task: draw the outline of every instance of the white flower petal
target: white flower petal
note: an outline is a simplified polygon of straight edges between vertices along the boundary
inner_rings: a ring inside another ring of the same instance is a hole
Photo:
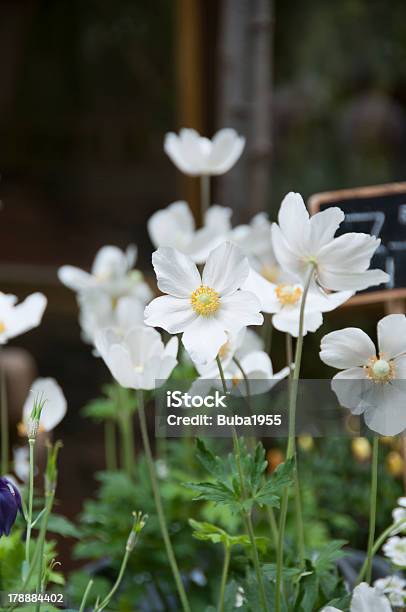
[[[337,207],[332,207],[313,215],[310,219],[310,245],[317,251],[323,246],[332,240],[339,226],[343,221],[345,216],[343,211]]]
[[[243,327],[251,325],[261,325],[263,322],[263,317],[260,313],[260,303],[254,294],[244,291],[239,291],[231,295],[221,298],[221,305],[219,310],[215,315],[217,320],[221,322],[223,329],[231,333],[238,333]]]
[[[241,250],[230,242],[227,242],[222,244],[210,253],[203,271],[202,278],[202,283],[217,291],[222,297],[233,293],[239,289],[248,277],[249,269],[248,259],[243,255]]]
[[[252,292],[258,299],[260,303],[262,312],[271,313],[275,313],[281,311],[281,305],[276,295],[275,291],[276,285],[268,281],[254,270],[250,268],[248,277],[242,286],[242,290]]]
[[[351,605],[351,612],[391,612],[392,608],[386,596],[378,592],[375,588],[371,587],[366,583],[360,583],[354,590]]]
[[[283,270],[293,275],[298,279],[302,279],[304,278],[309,267],[302,259],[299,254],[295,252],[287,241],[279,226],[275,223],[271,226],[272,238],[272,242],[275,256],[279,264]]]
[[[216,317],[198,317],[195,321],[186,328],[183,334],[182,339],[183,344],[193,360],[197,363],[207,363],[215,359],[221,346],[226,342],[227,337],[223,328],[222,324],[218,321]]]
[[[47,303],[47,298],[41,293],[34,293],[27,297],[24,301],[17,305],[12,307],[12,310],[8,313],[5,324],[6,328],[5,333],[8,338],[12,338],[22,334],[29,330],[38,326],[42,319]],[[0,309],[0,319],[1,321],[2,314]]]
[[[196,266],[190,258],[175,249],[168,247],[161,247],[152,254],[152,262],[157,278],[157,282],[159,289],[163,292],[176,297],[190,297],[194,290],[200,286],[201,282],[201,278]]]
[[[115,380],[123,387],[128,388],[138,388],[136,376],[132,362],[130,352],[123,344],[114,344],[109,349],[105,362]]]
[[[367,378],[364,368],[360,367],[354,367],[340,372],[334,376],[331,383],[331,387],[337,397],[339,404],[344,407],[350,409],[353,414],[358,415],[363,413],[367,406],[363,399],[367,391],[374,383]]]
[[[310,225],[309,214],[304,203],[302,196],[298,193],[291,192],[286,195],[281,204],[278,216],[278,220],[279,226],[289,246],[296,254],[303,255],[308,255],[310,232]]]
[[[375,347],[373,343],[367,334],[358,328],[347,328],[332,332],[324,336],[321,341],[321,346],[320,357],[323,362],[330,366],[340,369],[350,368],[365,365],[370,357],[375,356],[376,352]]]
[[[330,293],[325,293],[321,288],[317,287],[307,293],[306,308],[310,310],[316,309],[322,312],[330,312],[344,303],[351,297],[353,296],[354,292],[352,291],[342,291]]]
[[[58,277],[61,283],[74,291],[82,291],[90,288],[95,285],[95,281],[93,277],[88,273],[76,267],[68,265],[64,265],[58,269]]]
[[[399,434],[405,430],[406,426],[406,387],[404,382],[399,385],[391,383],[387,384],[374,384],[364,398],[364,400],[368,405],[364,413],[364,419],[369,428],[383,436],[394,436]]]
[[[103,280],[113,278],[119,278],[125,275],[128,271],[128,259],[126,253],[116,246],[106,245],[100,249],[97,253],[92,266],[92,275]]]
[[[152,242],[156,248],[163,247],[173,247],[183,251],[192,238],[195,227],[194,219],[188,204],[184,201],[178,201],[171,204],[166,208],[155,212],[149,219],[147,225],[148,232]]]
[[[164,146],[164,150],[180,171],[191,176],[197,176],[200,172],[200,167],[194,167],[192,161],[187,158],[184,154],[182,143],[179,137],[174,133],[169,133],[165,135]]]
[[[45,402],[40,419],[40,426],[46,431],[51,431],[61,422],[65,415],[67,410],[67,402],[62,390],[54,378],[38,378],[33,384],[29,394],[24,404],[23,411],[23,421],[27,423],[32,411],[35,401],[41,401],[42,398]]]
[[[317,272],[318,282],[327,289],[337,291],[345,290],[358,291],[383,284],[388,282],[390,278],[388,274],[379,269],[374,269],[363,272],[349,272],[333,271],[319,268]]]
[[[213,138],[213,144],[210,159],[210,166],[213,174],[217,175],[227,172],[237,161],[241,155],[245,145],[245,138],[238,136],[237,132],[233,129],[226,128],[218,131]]]
[[[391,359],[406,353],[406,316],[403,314],[391,314],[383,318],[378,322],[377,329],[379,351],[382,353],[384,358]]]
[[[280,331],[288,333],[294,337],[298,337],[299,333],[300,304],[294,307],[286,307],[281,309],[279,313],[274,314],[272,321],[273,326]],[[323,321],[322,315],[320,311],[311,311],[305,309],[303,324],[303,335],[305,335],[309,332],[315,332],[321,325]]]
[[[150,304],[146,306],[144,314],[145,316],[145,324],[154,327],[160,327],[172,334],[183,332],[186,327],[196,319],[198,315],[193,310],[191,306],[190,299],[186,298],[175,298],[171,296],[161,296],[154,299]]]

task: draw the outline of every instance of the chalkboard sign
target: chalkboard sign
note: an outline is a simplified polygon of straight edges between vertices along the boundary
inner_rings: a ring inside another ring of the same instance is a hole
[[[308,207],[312,214],[333,206],[339,206],[345,214],[345,218],[336,235],[348,232],[362,232],[372,234],[381,239],[381,243],[372,260],[371,267],[385,270],[390,276],[389,282],[385,285],[363,291],[350,301],[354,303],[361,303],[393,300],[406,297],[406,182],[328,192],[316,194],[310,197],[308,201]]]

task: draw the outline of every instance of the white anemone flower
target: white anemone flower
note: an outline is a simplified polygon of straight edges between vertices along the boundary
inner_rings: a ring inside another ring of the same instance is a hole
[[[295,281],[293,277],[283,273],[282,277],[285,281],[278,284],[270,282],[258,274],[255,270],[251,269],[247,280],[244,284],[243,289],[250,291],[256,295],[261,303],[261,312],[273,313],[272,322],[273,326],[280,331],[286,332],[295,337],[299,336],[299,324],[301,304],[304,288],[302,284]],[[329,312],[340,306],[353,295],[353,291],[344,291],[327,293],[313,283],[309,290],[306,298],[303,325],[303,336],[310,332],[315,332],[321,325],[323,321],[322,313]]]
[[[180,171],[190,176],[213,175],[220,175],[230,170],[240,157],[245,145],[245,139],[233,129],[227,128],[219,130],[211,140],[201,136],[193,129],[182,128],[178,135],[172,132],[165,135],[164,150]]]
[[[29,296],[22,302],[17,305],[17,297],[13,295],[0,293],[0,344],[6,344],[9,340],[26,332],[38,326],[41,322],[47,303],[46,297],[41,293],[34,293]]]
[[[352,599],[350,605],[350,612],[391,612],[392,609],[388,599],[380,590],[370,586],[365,582],[360,584],[354,589]],[[328,606],[323,608],[322,612],[340,612],[340,610],[333,606]]]
[[[13,470],[18,479],[23,482],[27,483],[29,479],[30,469],[29,454],[29,450],[27,446],[22,447],[17,447],[13,449]]]
[[[280,277],[282,271],[275,256],[272,244],[271,225],[267,213],[262,212],[255,215],[252,219],[249,224],[240,225],[235,227],[230,233],[230,241],[237,245],[247,256],[253,269],[270,282],[277,283]]]
[[[134,295],[146,303],[152,296],[150,289],[143,279],[141,272],[132,269],[136,261],[137,251],[135,245],[130,245],[125,252],[115,246],[108,245],[101,248],[96,255],[90,273],[76,267],[68,265],[62,266],[58,271],[59,280],[67,287],[78,293],[95,289],[103,291],[110,295],[113,299],[125,295]]]
[[[206,363],[214,360],[220,349],[227,341],[227,333],[234,334],[248,325],[260,325],[263,321],[258,300],[254,294],[240,289],[249,274],[249,265],[247,260],[239,249],[230,243],[224,243],[211,252],[201,275],[196,266],[190,258],[172,248],[160,248],[153,254],[152,259],[159,289],[164,293],[168,294],[155,299],[145,308],[145,323],[150,326],[162,328],[172,334],[183,333],[182,342],[195,363]]]
[[[393,536],[387,540],[382,549],[386,557],[395,565],[402,568],[406,568],[406,537]]]
[[[377,591],[382,593],[387,596],[392,606],[397,607],[403,607],[405,602],[406,596],[406,592],[405,588],[406,584],[406,580],[400,577],[395,575],[391,575],[384,578],[379,579],[374,582],[373,586]]]
[[[390,277],[379,269],[369,270],[371,259],[380,244],[380,240],[368,234],[360,233],[346,233],[334,239],[337,229],[344,219],[344,212],[339,207],[331,207],[310,217],[300,194],[291,192],[284,199],[279,210],[278,223],[272,224],[272,238],[275,255],[282,268],[304,282],[311,267],[314,267],[317,282],[327,290],[360,290],[387,282]]]
[[[78,295],[78,300],[80,308],[79,319],[82,331],[82,337],[84,341],[94,345],[95,336],[98,330],[109,327],[114,328],[117,334],[123,335],[133,327],[143,323],[144,315],[144,303],[134,296],[125,296],[112,301],[109,295],[101,291],[88,291]]]
[[[96,347],[113,376],[120,385],[126,388],[149,390],[154,389],[159,381],[163,382],[169,377],[172,371],[177,364],[178,338],[172,338],[165,346],[159,333],[154,329],[141,325],[131,329],[128,333],[123,336],[118,335],[113,329],[105,329],[97,332],[95,341]]]
[[[62,421],[66,414],[67,410],[67,401],[61,388],[55,379],[51,378],[37,378],[33,384],[24,404],[23,409],[22,421],[24,430],[28,431],[28,424],[35,402],[43,399],[44,403],[39,423],[39,432],[50,432]]]
[[[369,428],[382,435],[389,436],[397,435],[406,428],[405,393],[406,365],[406,316],[401,314],[393,314],[385,317],[378,322],[377,331],[379,351],[377,355],[374,344],[367,334],[358,328],[348,328],[330,333],[322,338],[320,357],[323,362],[332,367],[344,370],[333,377],[332,387],[341,405],[350,409],[353,414],[364,414],[365,421]]]
[[[148,221],[147,226],[150,238],[155,248],[164,247],[172,247],[191,257],[196,264],[205,262],[210,252],[225,240],[231,228],[230,219],[232,212],[230,208],[213,205],[205,212],[203,225],[201,229],[196,229],[194,218],[189,206],[186,201],[180,201],[170,204],[166,209],[156,211]]]

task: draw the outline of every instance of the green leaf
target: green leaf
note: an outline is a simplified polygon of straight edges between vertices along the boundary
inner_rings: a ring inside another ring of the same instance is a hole
[[[205,470],[210,474],[215,477],[224,476],[224,461],[210,451],[205,444],[202,439],[196,438],[196,458]]]
[[[324,545],[323,549],[312,554],[310,559],[315,570],[318,575],[322,575],[329,572],[335,568],[335,562],[339,559],[346,555],[342,548],[347,542],[343,540],[334,540]]]
[[[198,500],[204,500],[231,505],[234,507],[241,507],[241,505],[233,490],[225,483],[219,481],[215,482],[185,483],[185,486],[197,492],[199,494],[193,499]]]
[[[116,418],[117,414],[117,407],[116,403],[110,400],[106,399],[97,399],[88,403],[81,411],[84,416],[92,419],[98,422],[101,422],[107,419]]]
[[[220,543],[229,548],[236,545],[250,546],[250,540],[247,535],[230,535],[224,530],[217,526],[207,522],[199,522],[189,518],[189,523],[194,530],[193,536],[200,540],[209,541],[216,544]]]
[[[282,572],[282,576],[287,579],[293,582],[296,582],[302,577],[312,574],[313,572],[306,571],[299,568],[293,567],[283,567]],[[266,576],[271,579],[276,579],[277,567],[275,563],[263,564],[263,571]]]
[[[255,503],[261,506],[263,505],[267,505],[275,507],[279,507],[279,501],[285,487],[291,484],[293,480],[294,459],[292,458],[279,465],[271,477],[269,477],[260,489],[255,494],[253,499]]]
[[[70,537],[78,539],[81,537],[81,531],[69,520],[65,517],[61,515],[52,514],[49,518],[48,525],[48,531],[52,532],[65,537]]]

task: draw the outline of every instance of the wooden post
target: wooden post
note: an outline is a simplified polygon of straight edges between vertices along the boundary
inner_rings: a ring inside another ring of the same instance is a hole
[[[176,77],[178,120],[178,127],[194,128],[202,134],[205,127],[203,93],[204,89],[202,35],[202,14],[200,0],[177,0],[176,7],[176,27],[175,31],[176,49]],[[199,179],[180,175],[180,192],[182,198],[188,201],[196,219],[200,221],[200,192]]]

